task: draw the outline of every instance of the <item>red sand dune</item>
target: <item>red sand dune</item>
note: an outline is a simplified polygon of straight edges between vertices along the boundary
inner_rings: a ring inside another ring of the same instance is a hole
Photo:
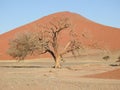
[[[87,36],[91,38],[91,41],[99,42],[100,45],[104,48],[112,50],[119,50],[120,48],[120,28],[115,28],[98,24],[87,19],[77,14],[68,12],[59,12],[61,13],[57,13],[50,15],[46,16],[38,20],[33,22],[17,28],[8,32],[4,33],[5,34],[0,35],[0,59],[4,60],[7,59],[12,59],[6,52],[9,47],[9,43],[8,45],[10,39],[14,37],[16,33],[22,32],[25,31],[35,31],[36,25],[37,24],[42,24],[46,23],[54,17],[60,17],[62,16],[69,17],[71,21],[74,25],[73,29],[74,29],[75,32],[80,33],[88,33]],[[66,31],[63,35],[63,39],[61,40],[64,40],[66,38],[67,41],[68,39],[67,33]],[[84,43],[84,39],[82,38],[81,39]],[[90,43],[89,41],[88,43]]]
[[[96,78],[109,79],[120,79],[120,69],[115,69],[117,70],[114,70],[106,72],[100,74],[90,75],[85,76],[85,77]]]

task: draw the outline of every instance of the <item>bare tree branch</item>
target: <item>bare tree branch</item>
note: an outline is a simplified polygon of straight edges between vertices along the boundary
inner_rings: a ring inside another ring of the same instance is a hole
[[[76,34],[71,27],[72,24],[70,22],[68,18],[62,18],[58,19],[54,19],[48,23],[43,25],[37,25],[39,24],[35,25],[38,27],[36,27],[38,32],[24,33],[20,34],[20,36],[15,37],[10,43],[10,47],[8,51],[9,55],[13,56],[15,58],[23,59],[28,55],[33,55],[34,53],[41,54],[39,55],[43,54],[48,53],[54,58],[55,62],[55,67],[58,68],[60,67],[60,62],[64,54],[70,53],[70,51],[73,55],[74,56],[76,55],[76,51],[80,51],[79,50],[81,47],[81,43],[76,38],[77,35]],[[67,31],[71,38],[70,39],[72,40],[68,41],[68,42],[65,46],[64,48],[63,46],[63,51],[61,52],[59,48],[60,48],[61,43],[59,41],[62,30],[63,32],[64,30],[68,30]]]

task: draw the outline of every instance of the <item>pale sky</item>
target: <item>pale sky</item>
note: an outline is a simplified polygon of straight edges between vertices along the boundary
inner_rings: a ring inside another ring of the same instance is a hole
[[[0,0],[0,34],[4,33],[13,29],[21,26],[25,24],[29,23],[45,16],[53,13],[65,11],[69,11],[72,12],[77,13],[93,21],[104,25],[120,28],[120,0]]]

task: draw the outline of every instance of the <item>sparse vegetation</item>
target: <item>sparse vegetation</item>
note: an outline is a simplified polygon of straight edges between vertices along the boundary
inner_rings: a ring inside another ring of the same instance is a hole
[[[72,24],[70,22],[68,18],[64,18],[56,19],[55,17],[55,19],[49,22],[48,24],[44,25],[39,25],[36,27],[40,30],[33,33],[34,32],[31,32],[21,33],[14,38],[14,39],[10,41],[9,46],[10,44],[10,47],[8,51],[8,54],[14,58],[21,60],[25,58],[27,55],[38,54],[43,54],[48,53],[54,58],[55,62],[55,68],[60,68],[60,62],[64,54],[71,52],[73,56],[74,55],[75,57],[76,53],[75,54],[76,50],[78,52],[81,47],[81,42],[78,42],[81,40],[76,39],[77,35],[74,33],[73,32],[72,27],[71,29]],[[66,30],[68,32],[71,39],[69,41],[63,48],[62,50],[59,42],[61,33],[62,32]]]
[[[120,56],[116,59],[118,59],[117,62],[120,62]]]
[[[10,47],[7,52],[8,54],[14,58],[19,59],[17,60],[22,60],[26,57],[28,53],[31,53],[28,51],[32,51],[29,49],[34,46],[31,46],[35,44],[31,37],[32,34],[27,32],[25,33],[21,33],[16,35],[15,38],[16,39],[11,40],[9,44],[10,46]]]
[[[106,61],[110,59],[110,56],[104,56],[103,59],[106,60]]]
[[[119,67],[120,65],[120,56],[116,59],[119,59],[115,62],[119,62]]]

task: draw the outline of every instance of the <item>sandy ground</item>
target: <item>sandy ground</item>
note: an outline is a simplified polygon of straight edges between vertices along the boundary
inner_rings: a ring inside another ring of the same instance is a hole
[[[68,58],[63,62],[61,62],[62,66],[62,68],[61,69],[57,69],[51,68],[54,63],[51,59],[31,60],[29,60],[18,62],[14,60],[10,61],[11,60],[3,61],[1,59],[0,64],[0,90],[120,90],[120,66],[112,66],[117,64],[119,64],[114,62],[116,61],[112,59],[116,56],[114,56],[111,60],[106,61],[100,58],[102,56],[96,56],[95,58],[91,56],[92,57],[88,57],[84,58],[83,57],[75,59],[75,60],[72,58]],[[108,75],[107,78],[105,72],[111,72],[110,74],[114,75],[113,76],[113,78],[108,78]],[[94,75],[99,74],[103,75],[101,74],[104,73],[103,78],[99,77],[94,77]],[[115,71],[113,70],[118,70],[117,76],[118,78],[117,79],[114,77],[116,73],[111,73]],[[92,74],[92,78],[91,76]]]

